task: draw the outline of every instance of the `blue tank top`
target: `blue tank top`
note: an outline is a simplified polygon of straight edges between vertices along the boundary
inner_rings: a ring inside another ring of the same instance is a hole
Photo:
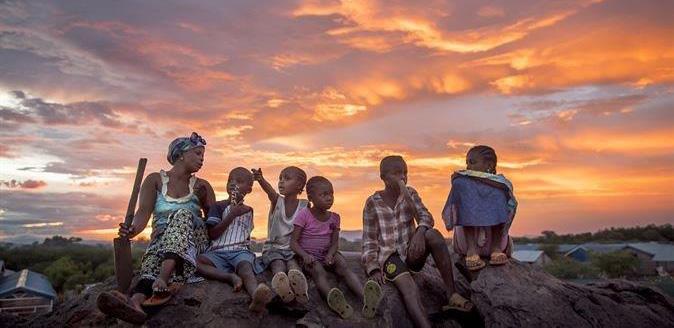
[[[201,207],[198,197],[194,193],[194,187],[196,180],[196,176],[192,175],[189,182],[189,194],[180,198],[174,198],[167,195],[167,189],[169,178],[167,174],[164,170],[160,170],[160,174],[162,181],[161,191],[157,191],[157,195],[154,210],[152,225],[153,233],[163,231],[168,223],[169,216],[173,213],[180,209],[186,209],[192,212],[195,223],[203,225]]]

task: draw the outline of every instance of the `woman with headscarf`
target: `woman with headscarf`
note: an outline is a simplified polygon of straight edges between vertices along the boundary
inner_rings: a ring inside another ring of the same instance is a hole
[[[147,317],[141,306],[148,299],[152,300],[161,295],[159,299],[170,297],[168,285],[178,286],[183,283],[195,281],[196,264],[195,257],[209,245],[202,214],[207,212],[215,200],[214,190],[207,181],[193,175],[203,166],[206,141],[194,131],[190,137],[177,138],[170,144],[167,159],[172,166],[171,170],[151,173],[145,179],[141,187],[138,209],[130,226],[120,224],[119,235],[132,238],[143,232],[152,214],[152,231],[150,243],[142,259],[140,278],[130,297],[116,291],[102,292],[97,301],[102,312],[132,323],[143,323]]]

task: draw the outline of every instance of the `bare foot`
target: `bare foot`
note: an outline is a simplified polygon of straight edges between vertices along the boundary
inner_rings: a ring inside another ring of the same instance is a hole
[[[158,277],[159,278],[156,278],[152,286],[153,291],[156,292],[163,292],[168,291],[168,287],[166,283],[163,279]]]
[[[264,312],[267,304],[272,300],[273,294],[270,288],[266,284],[262,283],[258,285],[258,286],[252,296],[252,300],[249,306],[249,311],[259,314]]]
[[[242,280],[239,276],[235,274],[231,274],[229,282],[232,285],[234,293],[235,292],[237,292],[241,290],[243,285]]]

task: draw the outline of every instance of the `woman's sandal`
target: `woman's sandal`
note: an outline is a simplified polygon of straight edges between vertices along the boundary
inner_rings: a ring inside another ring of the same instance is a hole
[[[290,283],[290,285],[295,295],[295,299],[302,304],[308,304],[309,300],[308,293],[308,284],[306,278],[302,272],[296,269],[292,269],[288,271],[288,276]]]
[[[142,305],[146,307],[151,307],[160,306],[166,304],[174,295],[178,293],[183,284],[177,283],[171,283],[167,289],[162,290],[154,289],[151,297],[145,300]]]
[[[279,295],[284,303],[289,303],[295,299],[295,295],[291,288],[288,275],[284,272],[279,272],[274,275],[271,282],[272,290],[278,295]]]
[[[496,266],[507,264],[509,260],[506,254],[502,252],[493,252],[490,257],[489,265]]]
[[[339,314],[342,319],[346,319],[350,318],[353,314],[353,309],[347,302],[342,291],[337,288],[332,288],[328,295],[328,304],[330,308],[338,314]]]
[[[377,309],[382,295],[382,291],[380,285],[376,282],[372,280],[368,280],[365,284],[363,292],[363,298],[364,296],[363,304],[362,313],[364,317],[369,319],[374,318]]]
[[[469,312],[473,310],[474,304],[459,294],[457,293],[453,293],[449,300],[449,304],[442,307],[442,311],[455,310],[465,312]]]
[[[473,255],[465,258],[466,266],[470,271],[477,271],[485,267],[486,263],[481,259],[479,255]]]
[[[125,295],[117,291],[107,291],[100,294],[97,298],[97,306],[102,313],[103,313],[130,323],[139,325],[144,323],[147,317],[146,313],[136,308],[130,303],[130,299]]]

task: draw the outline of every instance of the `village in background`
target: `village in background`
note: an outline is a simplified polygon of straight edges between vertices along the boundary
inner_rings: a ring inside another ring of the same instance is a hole
[[[659,289],[674,297],[674,282],[671,276],[674,275],[674,228],[669,224],[659,226],[651,225],[628,228],[610,228],[593,233],[569,234],[559,235],[552,231],[543,231],[539,237],[513,237],[514,247],[513,258],[538,270],[543,270],[558,278],[584,284],[607,278],[623,278],[637,281]],[[114,276],[112,245],[84,243],[81,238],[54,236],[46,239],[41,243],[36,242],[26,245],[0,242],[0,312],[27,314],[51,312],[55,304],[76,296],[84,290]],[[361,252],[361,231],[341,231],[340,250],[344,252]],[[135,268],[139,267],[141,259],[148,242],[145,238],[134,241],[132,250]],[[264,240],[254,240],[252,249],[259,254]]]

